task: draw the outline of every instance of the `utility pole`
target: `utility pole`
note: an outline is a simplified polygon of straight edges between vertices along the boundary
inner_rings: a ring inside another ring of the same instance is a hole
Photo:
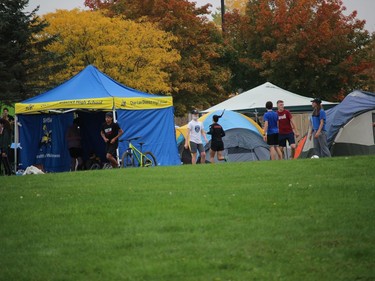
[[[221,0],[221,14],[222,26],[222,30],[223,34],[225,30],[225,22],[224,18],[225,12],[225,0]]]

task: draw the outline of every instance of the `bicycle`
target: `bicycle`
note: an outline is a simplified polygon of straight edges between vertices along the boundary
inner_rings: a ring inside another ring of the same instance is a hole
[[[142,147],[144,143],[145,142],[139,142],[138,144],[140,145],[140,149],[137,149],[132,143],[132,141],[137,140],[141,137],[136,137],[125,140],[129,143],[129,146],[127,150],[123,153],[121,160],[121,167],[125,168],[128,167],[136,167],[136,159],[138,163],[138,167],[146,167],[157,166],[157,163],[156,158],[151,151],[142,152]],[[124,140],[119,140],[122,141]]]

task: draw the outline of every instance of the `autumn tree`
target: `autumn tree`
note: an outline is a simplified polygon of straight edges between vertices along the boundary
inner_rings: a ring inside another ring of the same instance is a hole
[[[366,58],[370,63],[370,67],[367,69],[361,74],[359,78],[360,80],[359,84],[364,86],[361,88],[366,91],[373,92],[374,94],[375,90],[375,33],[373,33],[371,39],[371,43],[366,47],[365,51],[367,54]]]
[[[41,39],[59,34],[58,40],[53,44],[49,46],[49,50],[62,55],[67,67],[56,76],[49,76],[50,80],[62,82],[74,75],[88,65],[92,64],[116,80],[131,87],[151,93],[170,94],[172,90],[169,73],[165,71],[165,67],[171,67],[180,59],[180,55],[171,45],[177,38],[159,29],[153,23],[137,23],[117,17],[110,18],[105,16],[100,11],[80,11],[76,9],[71,11],[61,10],[45,15],[44,19],[51,24],[40,35]]]
[[[40,21],[36,15],[37,9],[29,13],[24,11],[28,3],[28,0],[2,0],[0,4],[0,101],[7,104],[13,103],[34,95],[40,90],[36,82],[41,74],[54,72],[54,68],[49,68],[39,69],[39,65],[56,60],[56,56],[45,48],[55,40],[54,36],[42,39],[35,39],[35,34],[43,31],[47,26],[46,21]]]
[[[228,89],[227,85],[230,77],[230,70],[224,65],[223,56],[224,52],[221,31],[211,22],[207,18],[209,5],[198,8],[192,3],[186,0],[125,0],[111,1],[87,0],[86,4],[93,9],[107,9],[109,16],[118,15],[125,16],[126,18],[144,22],[150,22],[157,23],[160,28],[175,35],[179,39],[173,42],[173,47],[180,51],[181,57],[181,61],[173,67],[166,68],[171,75],[172,80],[174,103],[177,115],[185,114],[184,113],[194,107],[203,109],[224,99],[227,97]]]
[[[358,20],[355,11],[346,17],[343,13],[345,8],[340,0],[249,0],[245,16],[235,12],[227,15],[228,28],[226,36],[231,48],[228,54],[232,62],[231,67],[234,74],[233,85],[239,87],[248,89],[268,80],[284,88],[306,96],[320,96],[327,99],[334,99],[351,90],[363,86],[360,78],[371,65],[366,58],[365,51],[370,39],[368,32],[364,28],[364,21]]]

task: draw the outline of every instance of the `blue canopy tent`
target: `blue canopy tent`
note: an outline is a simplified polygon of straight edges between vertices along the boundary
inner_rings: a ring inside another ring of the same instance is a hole
[[[175,142],[174,113],[172,97],[153,95],[141,92],[123,85],[101,72],[95,67],[90,65],[69,80],[57,87],[45,93],[16,104],[15,111],[20,126],[16,126],[16,135],[22,148],[20,152],[20,169],[35,164],[42,164],[46,171],[53,172],[68,171],[70,159],[64,136],[67,128],[73,121],[73,111],[77,113],[81,120],[81,127],[84,156],[94,153],[104,159],[104,144],[100,136],[100,129],[104,119],[104,111],[113,111],[114,115],[124,132],[122,139],[126,139],[140,136],[139,141],[144,142],[143,150],[153,151],[159,165],[173,165],[180,164],[177,147]],[[119,149],[120,156],[126,150],[128,145],[126,141],[120,142]]]

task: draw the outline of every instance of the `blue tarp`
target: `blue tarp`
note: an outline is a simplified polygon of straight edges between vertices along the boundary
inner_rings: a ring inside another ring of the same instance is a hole
[[[329,145],[331,145],[340,128],[343,126],[355,116],[362,112],[371,110],[375,108],[375,94],[373,93],[357,90],[356,90],[351,93],[347,95],[343,101],[338,105],[326,111],[327,116],[326,119],[326,128],[328,135],[328,141]]]
[[[91,99],[111,97],[123,97],[127,98],[132,97],[155,97],[155,95],[147,94],[125,86],[114,80],[105,74],[99,71],[96,67],[90,65],[70,79],[57,87],[44,93],[26,100],[21,103],[41,103],[59,101],[81,99]]]
[[[174,122],[169,116],[173,116],[173,107],[163,109],[143,111],[118,110],[118,119],[122,129],[124,130],[124,135],[120,138],[124,140],[135,137],[141,137],[137,140],[131,141],[139,150],[140,146],[136,144],[143,141],[142,152],[150,151],[155,155],[158,165],[177,165],[181,164],[178,152],[176,141]],[[128,143],[125,141],[119,143],[120,155],[128,148]]]
[[[18,121],[22,126],[19,127],[21,149],[20,150],[20,160],[19,167],[25,170],[28,166],[37,164],[43,166],[44,170],[51,172],[55,172],[68,171],[70,167],[70,158],[65,138],[65,129],[73,122],[73,113],[66,114],[57,114],[51,115],[47,114],[31,115],[18,115]]]

